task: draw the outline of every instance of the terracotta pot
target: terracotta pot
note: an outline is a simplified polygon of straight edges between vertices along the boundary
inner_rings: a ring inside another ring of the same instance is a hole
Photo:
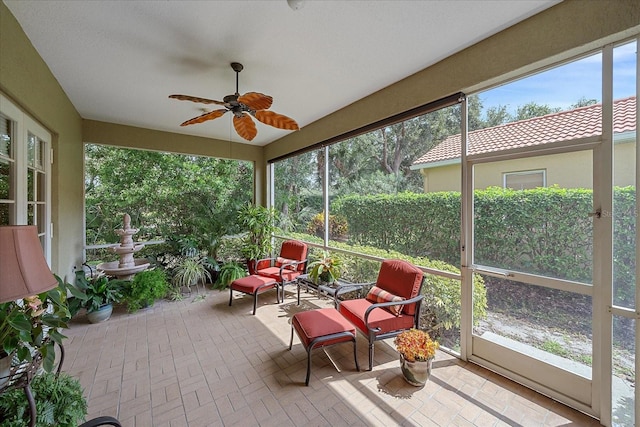
[[[400,359],[401,369],[405,380],[411,385],[421,387],[425,385],[431,374],[433,358],[426,361],[419,361],[411,362],[406,360],[402,354],[400,354]]]

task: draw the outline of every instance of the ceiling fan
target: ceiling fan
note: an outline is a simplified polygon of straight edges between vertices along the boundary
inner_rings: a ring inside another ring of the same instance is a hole
[[[273,101],[273,97],[257,92],[248,92],[243,95],[239,95],[238,86],[239,73],[243,70],[243,65],[234,61],[230,66],[236,73],[236,90],[235,94],[225,96],[222,101],[178,94],[170,95],[169,98],[207,104],[215,104],[224,106],[226,108],[210,111],[184,122],[179,126],[185,126],[219,118],[228,111],[233,112],[233,124],[238,135],[250,142],[257,134],[256,126],[250,116],[265,124],[281,129],[290,130],[299,130],[296,121],[284,115],[269,111]]]

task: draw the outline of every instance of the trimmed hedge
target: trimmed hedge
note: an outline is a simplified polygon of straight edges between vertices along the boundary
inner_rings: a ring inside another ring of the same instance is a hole
[[[516,190],[493,188],[475,191],[475,220],[476,261],[480,264],[592,283],[593,244],[592,218],[588,215],[593,209],[593,191],[588,189],[563,189],[553,187],[528,190]],[[442,260],[453,265],[459,265],[460,220],[461,196],[457,191],[421,194],[407,193],[393,195],[349,196],[338,199],[331,205],[331,213],[347,217],[349,234],[348,239],[351,244],[371,246],[385,250],[396,251],[415,257],[420,256]],[[614,219],[614,255],[615,271],[614,302],[626,307],[633,307],[635,276],[635,187],[614,188],[614,206],[617,213]]]

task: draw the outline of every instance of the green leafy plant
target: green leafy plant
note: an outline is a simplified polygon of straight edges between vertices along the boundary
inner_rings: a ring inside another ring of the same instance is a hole
[[[43,356],[43,368],[47,371],[52,371],[55,360],[55,343],[61,344],[65,336],[60,333],[59,328],[67,328],[67,323],[71,316],[66,302],[67,290],[73,287],[59,277],[55,276],[58,282],[58,287],[40,294],[28,297],[15,301],[11,301],[0,304],[0,342],[2,346],[1,350],[7,355],[12,355],[17,358],[19,362],[31,362],[36,351]]]
[[[85,420],[87,412],[87,405],[79,380],[63,372],[58,375],[51,373],[45,373],[34,377],[30,385],[36,405],[37,418],[35,423],[39,427],[55,426],[60,427],[75,427]],[[26,419],[29,419],[29,406],[22,388],[18,388],[0,394],[0,417],[3,427],[24,427]]]
[[[278,215],[274,208],[268,208],[259,205],[247,204],[241,208],[238,214],[238,218],[241,226],[245,228],[247,232],[247,236],[243,244],[241,251],[243,256],[248,260],[256,260],[268,257],[273,249],[272,240],[272,235],[276,229],[275,225]]]
[[[321,282],[332,283],[339,279],[342,272],[342,268],[343,264],[341,259],[336,256],[332,256],[327,252],[325,251],[322,258],[319,259],[310,263],[308,267],[309,277],[316,283]]]
[[[207,268],[208,264],[206,258],[196,257],[186,257],[179,263],[173,271],[172,281],[175,286],[179,287],[187,287],[201,283],[205,283],[211,276]]]
[[[99,310],[103,306],[119,302],[123,299],[122,281],[114,280],[110,280],[102,273],[98,273],[88,278],[81,270],[76,276],[76,285],[80,291],[82,291],[86,297],[82,303],[89,313]]]
[[[130,283],[125,299],[129,311],[133,312],[141,308],[153,305],[156,300],[164,297],[169,292],[169,284],[165,272],[160,269],[153,269],[151,270],[146,270],[136,274]]]
[[[240,264],[234,261],[230,261],[223,264],[220,268],[220,273],[214,287],[218,289],[226,289],[233,281],[246,276],[246,271],[244,267]]]

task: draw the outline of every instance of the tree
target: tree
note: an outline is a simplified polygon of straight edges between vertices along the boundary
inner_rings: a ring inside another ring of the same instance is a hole
[[[251,163],[211,158],[118,148],[90,144],[86,145],[85,169],[85,191],[87,244],[115,243],[120,239],[113,230],[120,227],[123,213],[130,213],[132,224],[140,230],[136,238],[141,240],[179,236],[188,236],[202,243],[239,230],[235,216],[239,208],[252,199],[253,169]]]
[[[530,102],[526,104],[518,107],[517,110],[515,120],[518,121],[541,116],[562,111],[562,109],[558,107],[557,108],[553,108],[546,104],[542,105],[534,102]]]

